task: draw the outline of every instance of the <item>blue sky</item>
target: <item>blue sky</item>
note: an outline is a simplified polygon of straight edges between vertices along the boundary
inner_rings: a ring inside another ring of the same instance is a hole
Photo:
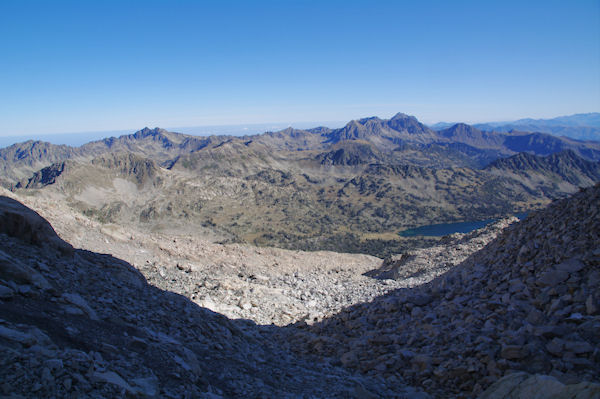
[[[412,114],[424,122],[451,121],[475,122],[536,117],[548,117],[600,110],[600,1],[283,1],[53,1],[1,0],[0,5],[0,136],[161,127],[305,121],[342,121],[373,115],[388,117],[399,111]]]

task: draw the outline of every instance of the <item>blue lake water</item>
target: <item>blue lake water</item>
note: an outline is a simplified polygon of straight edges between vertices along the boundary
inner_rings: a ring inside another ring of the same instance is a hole
[[[468,233],[483,227],[499,219],[487,219],[485,220],[477,221],[427,225],[405,230],[400,232],[399,235],[403,237],[426,236],[442,236],[455,233]],[[515,215],[517,217],[522,220],[527,216],[527,213],[520,213]]]

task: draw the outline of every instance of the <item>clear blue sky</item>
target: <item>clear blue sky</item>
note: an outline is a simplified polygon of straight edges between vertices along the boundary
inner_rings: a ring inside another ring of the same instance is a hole
[[[142,128],[146,126],[181,126],[333,120],[346,120],[373,115],[388,117],[399,111],[415,115],[424,122],[509,120],[524,117],[547,117],[600,110],[600,0],[592,1],[284,1],[53,1],[1,0],[0,11],[0,135],[10,135]]]

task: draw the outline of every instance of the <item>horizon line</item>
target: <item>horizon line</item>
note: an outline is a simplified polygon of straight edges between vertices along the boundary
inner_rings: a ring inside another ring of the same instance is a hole
[[[374,117],[382,119],[390,119],[388,118],[381,118],[376,115],[371,115],[347,120],[296,121],[264,122],[232,123],[197,125],[189,125],[169,126],[163,127],[159,126],[155,126],[150,129],[159,128],[178,133],[178,129],[220,128],[247,127],[261,127],[265,125],[285,125],[287,127],[293,127],[294,124],[315,124],[311,127],[331,127],[324,124],[337,124],[341,123],[345,124],[353,120],[357,120]],[[146,125],[140,128],[126,128],[91,130],[85,130],[37,133],[10,134],[6,135],[0,134],[0,138],[13,138],[33,136],[54,136],[65,135],[90,134],[111,133],[132,134],[150,126]],[[482,124],[512,123],[522,120],[550,120],[563,117],[570,117],[580,115],[600,114],[600,110],[590,112],[579,112],[551,117],[526,117],[509,120],[466,121],[448,121],[442,120],[434,122],[424,122],[414,115],[406,114],[415,117],[421,123],[427,126],[432,126],[438,124],[455,124],[462,123],[471,125]],[[262,133],[270,131],[266,130]],[[395,114],[404,112],[398,112]],[[280,128],[278,126],[273,127]]]

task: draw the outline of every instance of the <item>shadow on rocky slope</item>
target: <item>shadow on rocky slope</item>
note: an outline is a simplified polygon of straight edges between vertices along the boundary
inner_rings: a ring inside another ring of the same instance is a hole
[[[416,385],[439,397],[474,396],[503,376],[518,370],[551,375],[563,383],[600,380],[599,327],[600,243],[600,184],[529,217],[525,222],[510,227],[502,235],[454,269],[423,286],[398,291],[352,307],[311,326],[260,327],[247,320],[231,320],[201,307],[182,296],[151,286],[132,265],[111,256],[75,249],[60,239],[49,224],[36,213],[10,198],[0,196],[0,394],[11,397],[293,397],[406,398],[429,397],[406,384]],[[600,392],[597,384],[583,387],[591,398]],[[508,382],[519,386],[530,379],[518,377]],[[495,393],[505,388],[494,385]]]
[[[133,266],[112,256],[76,249],[58,237],[48,222],[36,213],[13,199],[0,196],[0,397],[169,397],[173,398],[264,397],[364,397],[372,391],[384,396],[410,395],[416,391],[398,386],[391,392],[382,380],[353,375],[326,362],[309,362],[282,347],[273,337],[274,327],[259,327],[247,320],[232,320],[199,306],[182,296],[150,286]]]
[[[365,375],[379,375],[393,382],[396,378],[421,387],[438,397],[476,395],[504,375],[517,371],[550,375],[563,383],[600,380],[600,296],[600,185],[596,185],[531,215],[525,221],[511,226],[482,250],[473,254],[462,263],[429,283],[415,288],[398,290],[376,299],[370,303],[361,303],[346,309],[335,316],[309,326],[300,323],[284,331],[295,350],[304,354],[331,357],[347,368]],[[599,397],[600,388],[597,384],[587,395],[581,397]]]

